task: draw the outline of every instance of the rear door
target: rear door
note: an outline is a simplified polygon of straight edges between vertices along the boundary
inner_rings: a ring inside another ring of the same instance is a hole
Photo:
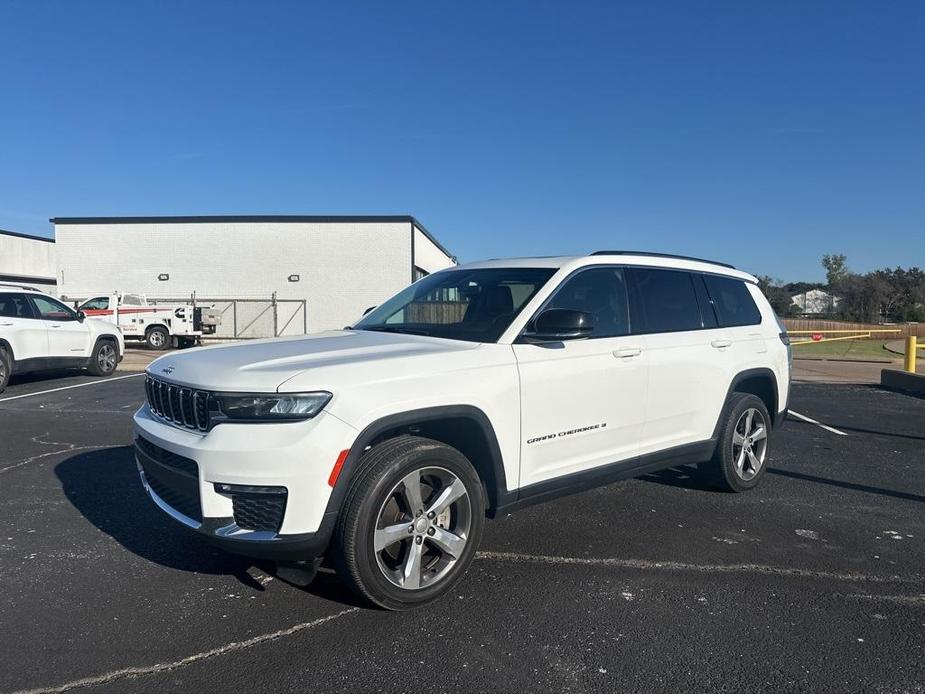
[[[37,294],[30,295],[34,309],[47,330],[48,340],[48,356],[52,359],[76,359],[89,356],[90,352],[90,330],[83,322],[78,320],[77,313],[62,303],[50,297]]]
[[[32,305],[23,292],[1,292],[0,297],[0,336],[12,346],[14,359],[18,362],[46,358],[48,351],[48,341],[47,330],[42,321],[37,318]]]
[[[523,342],[513,344],[521,382],[521,486],[526,486],[635,456],[645,417],[645,402],[648,371],[644,337],[631,334],[625,273],[620,266],[584,268],[565,280],[542,309],[563,308],[584,311],[592,315],[595,330],[590,338],[538,344]]]
[[[729,339],[716,329],[711,310],[702,310],[695,281],[699,281],[699,276],[688,271],[638,267],[630,270],[633,321],[634,329],[646,335],[649,369],[649,382],[646,406],[646,420],[642,438],[645,453],[710,439],[716,420],[711,404],[723,399],[728,382],[726,365],[717,356],[720,349],[713,341]]]
[[[719,324],[732,341],[730,352],[736,362],[744,362],[752,359],[753,355],[767,353],[766,339],[761,329],[761,313],[744,281],[731,277],[706,274],[703,278],[711,303],[715,311]]]

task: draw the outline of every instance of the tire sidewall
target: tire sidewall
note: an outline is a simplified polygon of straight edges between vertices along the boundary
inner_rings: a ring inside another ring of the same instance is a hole
[[[771,451],[771,435],[772,431],[770,416],[764,402],[756,396],[750,394],[736,393],[730,401],[725,417],[723,428],[718,445],[717,456],[721,474],[725,482],[732,491],[745,491],[754,488],[760,481],[766,472]],[[732,441],[736,425],[744,412],[749,409],[754,409],[758,411],[763,419],[765,428],[768,436],[767,443],[768,448],[761,468],[755,476],[748,480],[741,479],[736,470],[735,461],[732,452]]]
[[[388,609],[404,609],[432,601],[445,593],[464,575],[476,552],[484,523],[484,496],[481,483],[473,467],[463,455],[454,449],[441,445],[432,449],[415,450],[378,468],[378,476],[374,484],[361,501],[359,508],[350,511],[359,512],[352,541],[356,560],[356,570],[364,593],[377,604]],[[428,467],[442,467],[456,475],[466,486],[471,506],[471,523],[465,548],[448,575],[434,585],[417,590],[404,590],[391,583],[382,573],[378,565],[373,540],[379,512],[389,493],[402,478],[414,470]]]
[[[3,365],[2,372],[4,372],[0,376],[0,393],[3,392],[8,384],[11,377],[12,366],[9,354],[5,348],[0,347],[0,361]]]
[[[99,365],[99,354],[103,347],[108,345],[117,351],[116,345],[110,340],[102,339],[97,341],[90,358],[90,362],[87,370],[93,375],[101,377],[108,376],[115,372],[118,367],[118,354],[116,354],[117,359],[116,363],[111,371],[104,371]]]
[[[169,344],[169,333],[162,327],[157,326],[148,330],[145,337],[145,342],[149,349],[160,351],[166,350]],[[163,343],[159,346],[153,344],[151,338],[154,333],[158,333],[164,336]]]

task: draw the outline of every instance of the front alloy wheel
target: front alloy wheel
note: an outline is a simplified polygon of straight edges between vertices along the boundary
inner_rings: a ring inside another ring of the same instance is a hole
[[[373,542],[378,566],[383,575],[395,586],[408,590],[418,590],[437,583],[448,575],[464,551],[471,525],[471,506],[467,490],[458,477],[445,468],[432,467],[413,470],[394,486],[380,509]]]
[[[481,535],[485,510],[483,486],[473,466],[458,450],[434,440],[406,435],[384,441],[365,453],[352,477],[335,533],[333,556],[338,572],[360,596],[380,607],[395,610],[407,609],[433,601],[447,592],[463,574],[473,559]]]

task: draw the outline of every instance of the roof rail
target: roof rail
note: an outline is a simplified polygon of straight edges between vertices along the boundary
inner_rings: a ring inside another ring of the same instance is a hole
[[[41,291],[34,286],[22,284],[9,282],[0,282],[0,288],[12,288],[30,291],[37,291]]]
[[[592,256],[615,255],[642,256],[648,256],[662,258],[667,258],[685,260],[700,262],[716,265],[732,269],[737,269],[733,265],[721,262],[696,257],[674,254],[640,251],[612,250],[602,250],[591,253]]]

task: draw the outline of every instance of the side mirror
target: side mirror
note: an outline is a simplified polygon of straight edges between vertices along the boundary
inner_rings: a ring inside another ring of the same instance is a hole
[[[77,320],[82,323],[86,318],[86,314],[81,310],[77,310]]]
[[[371,312],[376,308],[378,308],[376,306],[372,306],[365,309],[362,315],[365,316]]]
[[[558,341],[583,338],[590,336],[594,329],[594,320],[590,313],[569,309],[546,309],[535,319],[532,331],[525,332],[524,336],[532,341]]]

